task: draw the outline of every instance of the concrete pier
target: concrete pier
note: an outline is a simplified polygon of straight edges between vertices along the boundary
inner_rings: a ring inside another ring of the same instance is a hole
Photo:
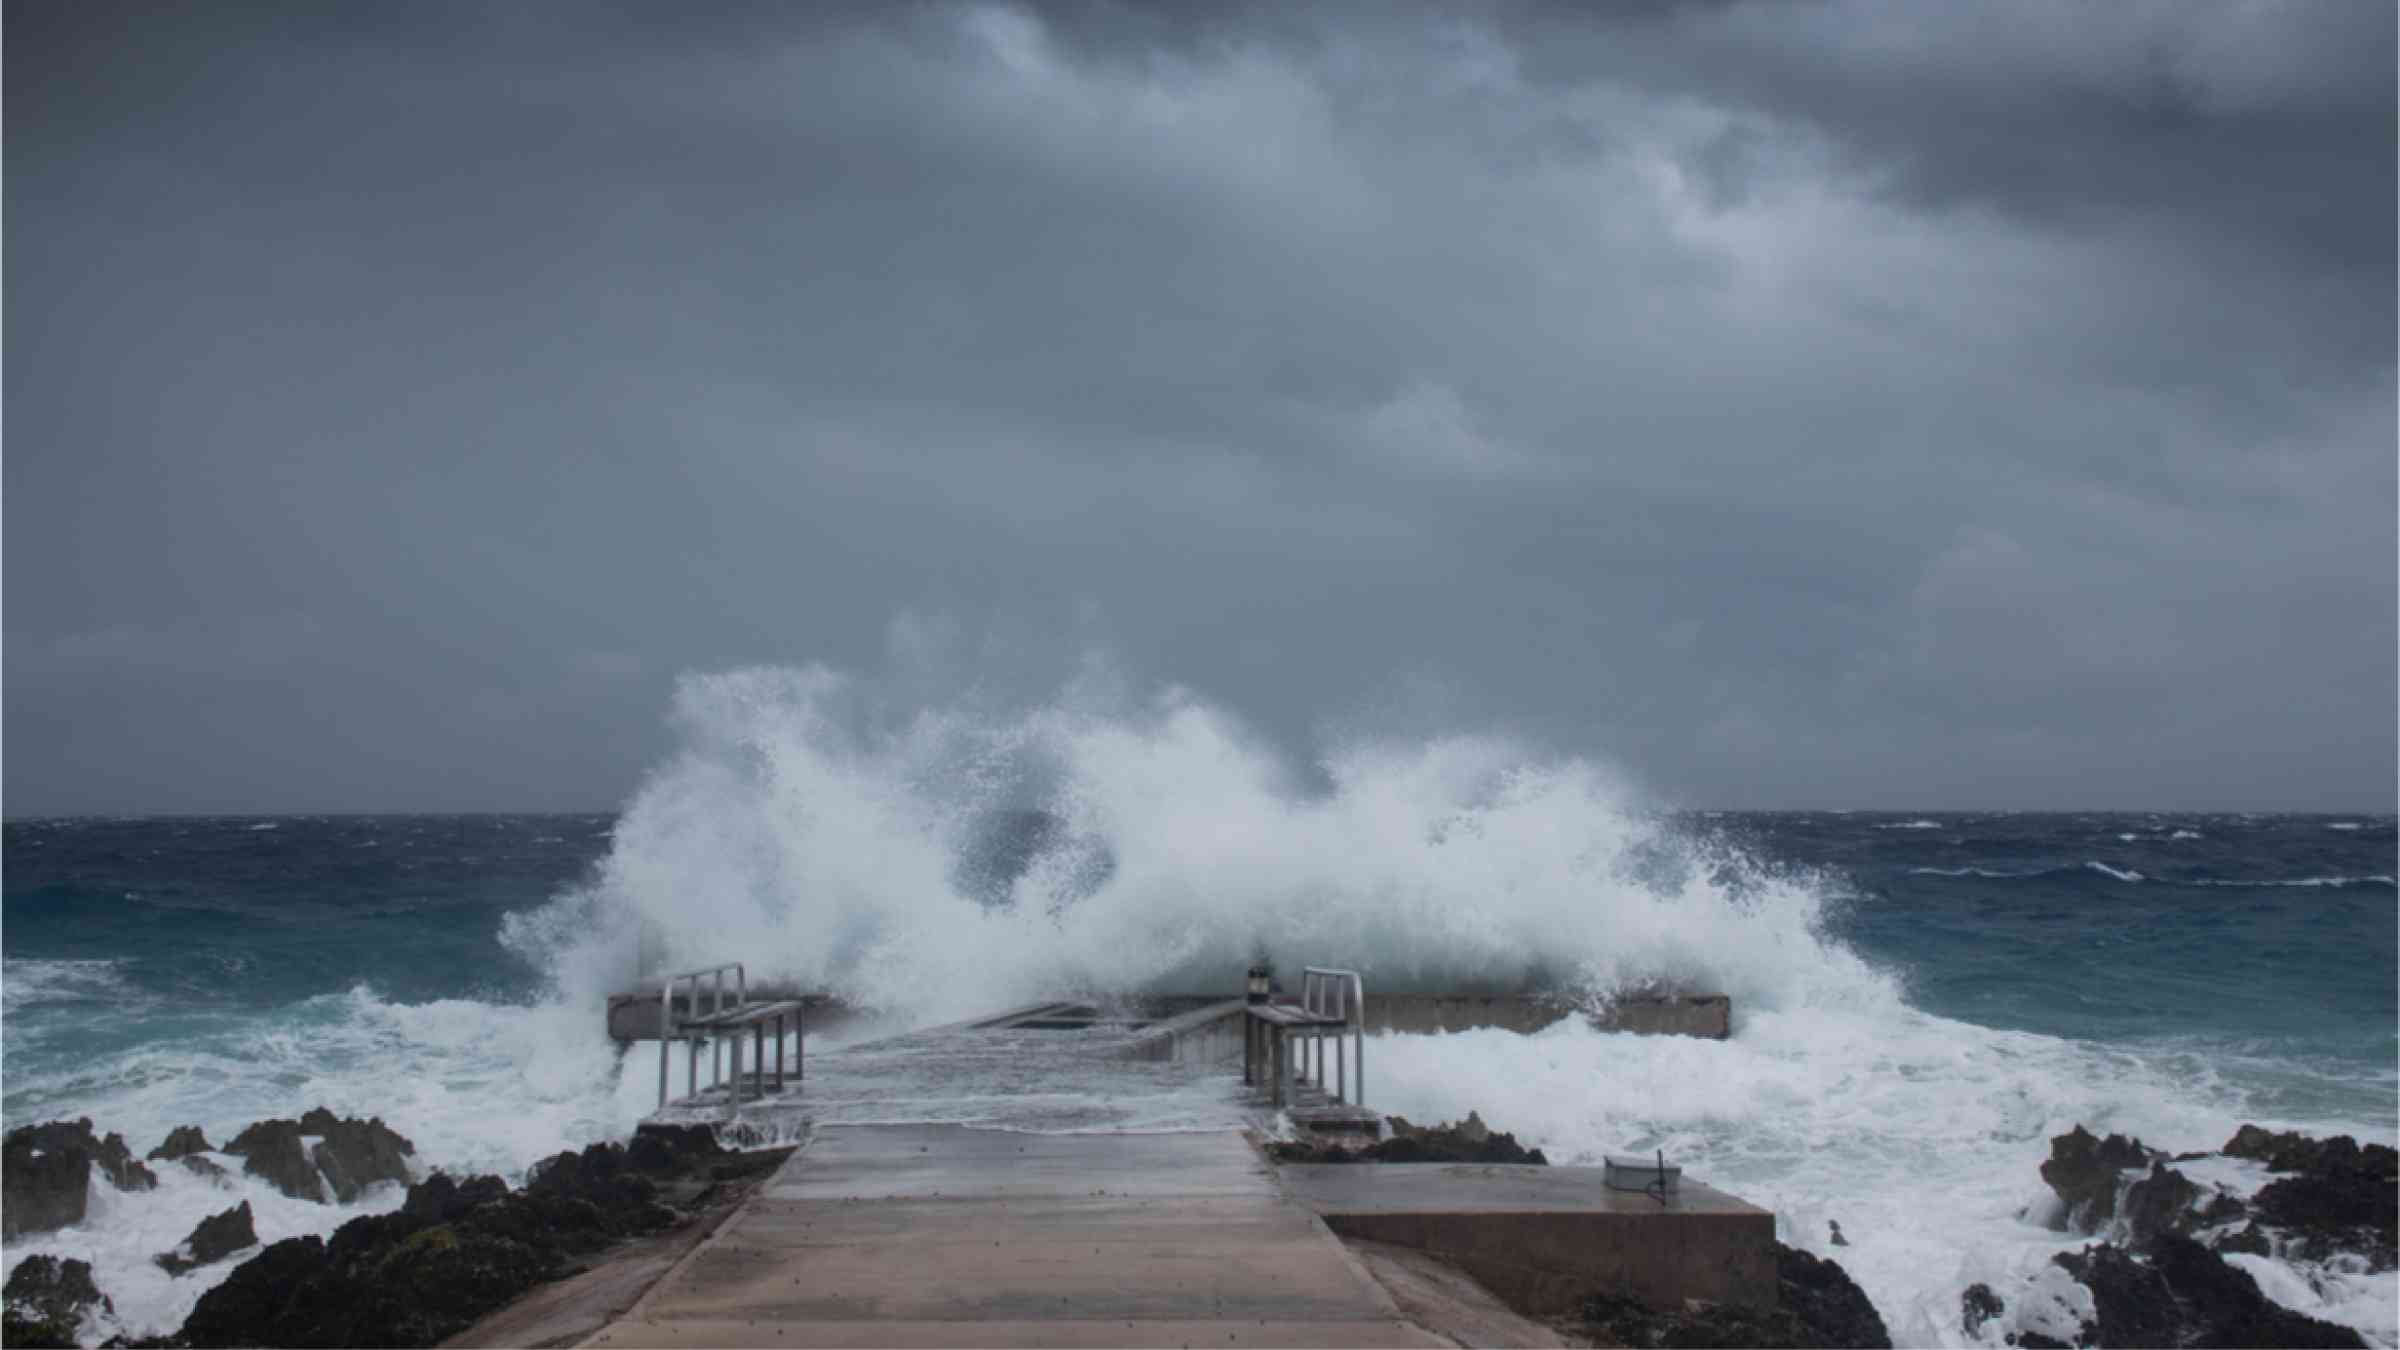
[[[1269,1167],[1238,1133],[1036,1135],[949,1126],[862,1126],[825,1128],[711,1238],[587,1345],[604,1347],[685,1346],[1396,1346],[1449,1344],[1410,1321],[1319,1220],[1280,1189]]]
[[[1595,1289],[1617,1290],[1660,1308],[1678,1308],[1687,1298],[1769,1308],[1777,1302],[1773,1214],[1687,1178],[1665,1198],[1607,1188],[1601,1168],[1430,1164],[1370,1165],[1288,1165],[1279,1170],[1286,1189],[1345,1237],[1391,1244],[1430,1253],[1465,1271],[1516,1308],[1546,1315],[1570,1313]]]

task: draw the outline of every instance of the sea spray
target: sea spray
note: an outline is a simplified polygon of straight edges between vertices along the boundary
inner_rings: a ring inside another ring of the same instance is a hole
[[[1002,717],[941,708],[877,714],[852,679],[816,669],[739,672],[684,681],[675,702],[684,747],[633,798],[593,886],[508,926],[510,945],[547,963],[562,989],[589,1000],[632,975],[645,925],[671,966],[742,956],[755,979],[776,978],[936,1020],[1064,991],[1229,990],[1261,950],[1283,968],[1334,960],[1366,971],[1372,988],[1553,990],[1596,1001],[1624,989],[1666,984],[1732,993],[1738,1010],[1799,1000],[1897,997],[1891,981],[1821,934],[1827,892],[1809,876],[1772,873],[1732,850],[1698,848],[1669,820],[1639,806],[1603,766],[1485,735],[1329,746],[1305,775],[1226,712],[1179,688],[1099,706],[1077,693]],[[1035,807],[1066,846],[1042,851],[998,894],[962,885],[958,861],[981,821]]]

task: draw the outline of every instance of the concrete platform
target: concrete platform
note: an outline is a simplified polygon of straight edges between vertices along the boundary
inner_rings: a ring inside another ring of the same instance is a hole
[[[1284,1166],[1278,1170],[1285,1189],[1346,1238],[1387,1243],[1434,1254],[1466,1271],[1514,1307],[1540,1314],[1571,1312],[1594,1289],[1614,1287],[1661,1308],[1678,1307],[1687,1297],[1769,1308],[1777,1301],[1773,1213],[1687,1179],[1669,1202],[1605,1187],[1600,1168],[1426,1164],[1316,1164]]]
[[[1446,1345],[1411,1322],[1321,1223],[1280,1189],[1267,1165],[1238,1133],[1038,1135],[940,1126],[827,1126],[733,1217],[626,1314],[586,1343],[594,1346],[933,1345]]]

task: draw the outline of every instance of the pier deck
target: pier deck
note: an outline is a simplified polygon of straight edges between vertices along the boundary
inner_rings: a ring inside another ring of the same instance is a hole
[[[1283,1193],[1267,1165],[1237,1132],[1038,1135],[940,1125],[825,1127],[715,1235],[588,1344],[596,1347],[695,1346],[1141,1345],[1284,1346],[1447,1345],[1410,1321],[1322,1223]]]

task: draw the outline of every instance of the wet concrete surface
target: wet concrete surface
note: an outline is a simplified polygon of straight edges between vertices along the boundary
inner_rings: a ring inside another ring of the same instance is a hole
[[[724,1226],[589,1345],[612,1347],[663,1345],[1446,1345],[1414,1324],[1319,1221],[1282,1192],[1267,1164],[1237,1132],[1029,1134],[948,1125],[827,1126]]]

